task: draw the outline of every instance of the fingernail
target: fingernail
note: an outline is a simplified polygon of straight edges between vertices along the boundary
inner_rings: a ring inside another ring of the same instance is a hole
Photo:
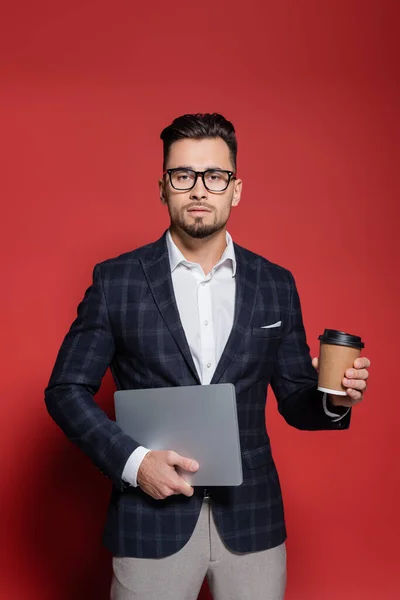
[[[348,373],[348,377],[350,378],[354,377],[354,371],[352,370],[350,370],[346,373]]]
[[[194,471],[198,470],[199,466],[197,462],[193,461],[192,462],[190,468],[191,471]]]

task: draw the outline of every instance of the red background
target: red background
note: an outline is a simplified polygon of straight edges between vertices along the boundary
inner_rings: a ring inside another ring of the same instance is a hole
[[[395,2],[359,0],[223,3],[108,2],[91,0],[48,1],[3,3],[0,24],[2,260],[1,293],[2,367],[1,472],[3,569],[0,598],[39,600],[106,599],[111,575],[109,554],[99,544],[110,490],[108,481],[67,441],[46,414],[42,396],[60,343],[72,320],[96,262],[158,238],[168,224],[167,212],[158,200],[157,179],[161,170],[160,130],[176,116],[186,112],[220,111],[235,123],[239,141],[239,172],[245,183],[241,204],[232,214],[229,230],[237,242],[292,270],[298,283],[312,355],[317,354],[317,336],[327,326],[363,335],[372,364],[370,385],[364,404],[355,410],[350,432],[299,432],[284,424],[271,396],[268,409],[269,428],[284,490],[288,529],[288,600],[392,600],[399,598],[399,510],[398,392],[395,331],[398,326],[398,167],[399,99]],[[113,385],[108,374],[98,400],[111,411]],[[200,598],[210,598],[204,587]]]

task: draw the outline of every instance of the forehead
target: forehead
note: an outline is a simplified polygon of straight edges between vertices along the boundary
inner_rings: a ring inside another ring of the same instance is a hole
[[[221,137],[216,138],[194,139],[182,139],[173,143],[170,148],[167,160],[166,168],[174,168],[180,166],[185,166],[200,170],[210,167],[217,167],[228,170],[233,168],[230,156],[229,147]]]

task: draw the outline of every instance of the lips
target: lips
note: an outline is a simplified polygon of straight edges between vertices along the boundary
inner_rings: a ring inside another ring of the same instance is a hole
[[[189,211],[187,212],[212,212],[207,209],[201,208],[192,208],[187,210]]]

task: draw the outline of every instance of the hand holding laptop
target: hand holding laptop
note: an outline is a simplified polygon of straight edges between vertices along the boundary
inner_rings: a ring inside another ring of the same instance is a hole
[[[172,495],[183,494],[189,497],[193,495],[194,490],[176,470],[176,466],[193,473],[197,471],[199,467],[197,462],[189,458],[184,457],[173,451],[161,451],[151,450],[143,459],[138,471],[137,480],[141,489],[155,499],[164,499]]]
[[[147,493],[155,499],[161,499],[176,494],[193,495],[192,486],[198,487],[233,486],[241,485],[243,479],[240,442],[235,391],[234,385],[229,383],[217,384],[119,390],[115,392],[115,411],[117,424],[140,445],[151,450],[146,455],[140,465],[137,477],[138,484]]]

